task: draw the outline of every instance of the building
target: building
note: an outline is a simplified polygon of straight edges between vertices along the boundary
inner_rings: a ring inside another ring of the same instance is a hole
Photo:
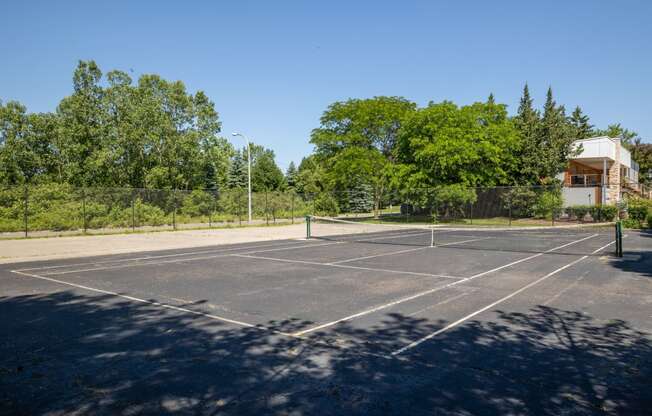
[[[643,191],[639,182],[639,166],[632,160],[630,152],[623,146],[620,139],[603,136],[574,141],[574,148],[580,152],[571,159],[566,170],[557,177],[564,183],[563,194],[566,206],[577,205],[614,204],[632,195],[640,195]]]

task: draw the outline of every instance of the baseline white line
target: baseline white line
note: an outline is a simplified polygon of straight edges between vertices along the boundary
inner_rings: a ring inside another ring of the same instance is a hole
[[[58,284],[65,285],[85,290],[117,297],[136,302],[147,304],[154,306],[173,310],[203,317],[248,328],[253,328],[276,333],[280,335],[289,336],[295,338],[299,338],[289,333],[287,333],[262,326],[215,315],[207,313],[167,304],[126,295],[106,290],[73,283],[21,271],[12,270],[12,272],[20,275],[52,282]]]
[[[209,250],[204,250],[164,255],[157,255],[129,258],[106,260],[94,262],[76,263],[60,265],[39,267],[18,269],[20,271],[30,271],[45,270],[69,267],[92,265],[144,260],[150,260],[154,259],[194,255],[212,253],[219,253],[240,250],[244,251],[259,248],[278,246],[298,245],[302,242],[299,241],[292,241],[294,242],[275,244],[267,244],[245,247],[236,247],[220,249],[216,248]]]
[[[293,334],[299,336],[335,325],[339,323],[357,318],[409,301],[416,299],[453,286],[464,283],[469,281],[506,268],[535,258],[543,255],[589,239],[598,236],[598,234],[594,234],[589,236],[551,249],[544,252],[535,254],[492,269],[448,284],[437,287],[381,305],[350,315],[340,319],[329,322],[304,330],[296,332]]]
[[[231,256],[231,254],[217,254],[205,256],[152,262],[136,263],[128,263],[126,262],[112,266],[108,266],[83,269],[70,270],[58,272],[43,272],[44,275],[51,276],[87,272],[92,271],[111,270],[124,268],[156,265],[165,264],[179,263],[227,257]],[[274,249],[262,250],[247,251],[241,254],[280,251],[285,250],[306,248],[326,246],[326,245],[341,244],[338,242],[331,242],[333,243],[312,244],[297,246],[283,247]],[[221,251],[217,253],[223,253]]]
[[[455,276],[434,274],[414,272],[398,270],[384,269],[344,265],[329,263],[325,263],[309,261],[287,259],[241,254],[231,254],[231,256],[273,261],[291,263],[305,264],[350,269],[381,272],[397,274],[403,274],[430,277],[434,277],[460,280],[464,277]]]
[[[551,272],[529,284],[478,310],[465,316],[462,318],[440,329],[409,344],[392,352],[391,355],[395,356],[415,347],[424,342],[437,336],[444,332],[449,330],[482,313],[506,301],[528,289],[566,269],[584,260],[589,257],[589,255],[585,255],[580,258],[573,261]],[[591,255],[596,253],[614,243],[615,242],[610,242],[610,243],[592,252]]]

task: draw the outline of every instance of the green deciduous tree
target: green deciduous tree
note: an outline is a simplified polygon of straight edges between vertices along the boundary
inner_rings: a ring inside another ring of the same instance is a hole
[[[515,169],[516,161],[515,152],[519,149],[520,139],[513,122],[509,119],[504,105],[478,103],[460,108],[450,102],[443,102],[439,104],[432,104],[407,116],[403,124],[397,147],[397,159],[399,163],[394,169],[394,186],[414,189],[451,184],[462,184],[466,186],[489,186],[507,183],[510,181],[509,173]]]
[[[343,102],[337,102],[329,106],[320,119],[320,127],[312,131],[311,141],[316,147],[316,153],[329,158],[346,147],[355,146],[369,149],[374,148],[381,152],[390,162],[394,155],[394,149],[403,118],[406,114],[414,111],[417,105],[400,97],[376,97],[369,99],[353,99]]]

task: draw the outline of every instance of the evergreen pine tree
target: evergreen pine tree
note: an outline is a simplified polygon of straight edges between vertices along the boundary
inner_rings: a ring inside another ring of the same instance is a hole
[[[538,150],[539,160],[539,178],[542,180],[547,179],[551,179],[564,169],[572,152],[572,144],[574,140],[573,133],[567,120],[564,106],[558,106],[554,100],[551,87],[548,88],[543,115],[541,120],[540,139],[540,146]]]
[[[584,115],[581,109],[578,105],[571,115],[569,121],[572,126],[574,131],[574,135],[575,139],[584,139],[589,138],[592,134],[594,125],[589,124],[589,119],[588,115]]]
[[[296,187],[297,171],[296,167],[294,163],[295,162],[290,162],[290,163],[286,172],[286,180],[289,188],[293,188],[294,189]]]
[[[495,98],[493,93],[490,93],[490,94],[487,100],[487,104],[494,105],[495,103]]]
[[[533,100],[530,95],[527,82],[524,87],[517,114],[514,119],[515,124],[521,134],[522,142],[520,157],[521,164],[518,174],[519,178],[516,182],[527,184],[534,184],[538,182],[539,174],[538,152],[541,145],[539,132],[540,122],[540,117],[539,113],[533,106]]]
[[[373,189],[371,185],[361,182],[360,182],[348,192],[348,207],[351,212],[358,213],[371,212],[374,206]]]
[[[243,157],[241,151],[237,151],[233,157],[229,170],[227,180],[227,184],[229,188],[246,188],[248,183],[247,163]]]

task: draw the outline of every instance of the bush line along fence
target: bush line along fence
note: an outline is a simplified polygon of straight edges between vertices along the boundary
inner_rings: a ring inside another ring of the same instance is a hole
[[[387,221],[426,222],[445,222],[493,225],[515,223],[529,225],[560,222],[612,221],[618,214],[618,207],[608,205],[569,205],[564,203],[561,187],[516,187],[468,188],[454,185],[435,188],[404,189],[380,194],[367,187],[345,192],[297,193],[293,190],[256,192],[252,194],[252,213],[255,224],[267,225],[299,221],[306,215],[316,215],[382,218]],[[0,188],[0,233],[5,237],[26,237],[33,233],[73,233],[130,231],[156,229],[199,228],[246,225],[248,213],[248,197],[246,189],[208,190],[171,190],[116,188],[76,188],[62,183]]]

